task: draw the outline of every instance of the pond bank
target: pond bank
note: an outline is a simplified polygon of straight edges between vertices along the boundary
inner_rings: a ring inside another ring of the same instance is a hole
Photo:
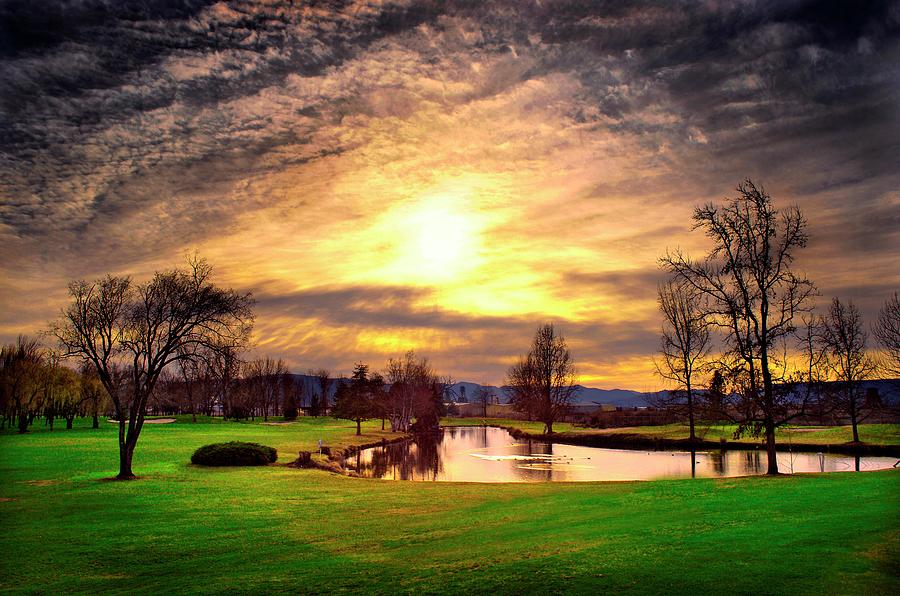
[[[334,473],[348,475],[352,472],[342,465],[345,460],[367,449],[410,441],[415,436],[409,432],[395,437],[387,438],[383,437],[379,440],[357,445],[334,447],[322,445],[322,453],[310,452],[310,457],[307,461],[303,461],[303,455],[294,461],[283,465],[290,467],[317,469]]]

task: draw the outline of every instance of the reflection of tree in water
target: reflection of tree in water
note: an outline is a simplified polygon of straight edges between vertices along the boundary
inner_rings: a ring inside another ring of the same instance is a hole
[[[371,451],[371,459],[367,462],[362,462],[357,466],[356,470],[360,475],[379,478],[388,477],[405,480],[429,478],[435,480],[443,471],[443,463],[441,459],[439,447],[443,439],[442,433],[427,433],[418,435],[411,441],[384,445]]]
[[[415,469],[416,473],[421,477],[430,475],[435,481],[443,471],[443,464],[440,451],[440,446],[443,440],[443,434],[440,432],[417,435],[415,440],[417,455],[414,459]]]
[[[762,473],[763,469],[759,451],[744,451],[744,472],[746,473],[757,474]]]
[[[711,464],[713,472],[717,475],[724,476],[727,470],[727,455],[725,451],[710,451],[708,454]]]

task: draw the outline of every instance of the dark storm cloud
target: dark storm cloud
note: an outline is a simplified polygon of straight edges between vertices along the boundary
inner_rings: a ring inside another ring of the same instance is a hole
[[[377,40],[400,34],[443,15],[472,18],[480,22],[483,48],[493,53],[528,48],[536,59],[531,69],[513,75],[519,80],[554,71],[573,71],[583,83],[582,96],[572,103],[570,116],[616,131],[645,134],[650,145],[666,140],[684,148],[677,157],[695,161],[714,154],[731,185],[735,167],[776,173],[786,154],[833,137],[836,127],[857,146],[858,162],[837,164],[833,149],[824,149],[832,165],[847,170],[844,178],[890,174],[898,164],[897,115],[898,83],[897,4],[888,2],[689,2],[411,3],[377,7],[348,2],[233,2],[210,12],[210,2],[154,2],[85,0],[45,4],[9,0],[0,6],[0,139],[5,207],[0,218],[19,233],[26,235],[85,223],[93,210],[109,209],[124,196],[115,189],[130,177],[152,175],[157,168],[194,167],[198,159],[231,151],[264,153],[314,134],[324,117],[341,118],[366,106],[350,94],[297,110],[313,117],[287,130],[278,129],[264,113],[253,119],[229,116],[192,122],[183,114],[280,84],[287,75],[312,76],[362,53]],[[166,57],[231,55],[195,76],[179,79],[163,67]],[[151,116],[145,123],[134,118],[175,105],[183,108],[167,128]],[[647,106],[666,106],[676,118],[661,123],[641,116]],[[93,185],[83,179],[110,162],[115,166]],[[110,138],[96,138],[117,124],[124,128]],[[247,148],[245,137],[254,131],[259,149]],[[799,190],[821,182],[813,171]],[[71,196],[94,193],[95,201]]]
[[[172,175],[172,169],[203,170],[203,160],[238,154],[251,158],[271,152],[275,147],[307,143],[316,123],[303,121],[288,127],[273,125],[270,113],[248,114],[216,113],[216,107],[238,97],[252,97],[266,87],[280,84],[287,75],[312,76],[353,57],[373,41],[415,26],[430,15],[429,10],[387,6],[381,11],[366,10],[365,3],[329,2],[306,4],[237,2],[200,14],[212,2],[87,1],[46,5],[13,1],[0,6],[0,39],[5,39],[0,56],[0,169],[3,175],[0,221],[24,236],[58,230],[86,228],[92,220],[128,207],[131,178],[144,185],[148,177]],[[207,61],[222,57],[182,78],[166,67],[166,60],[191,58]],[[339,146],[312,150],[305,160],[340,152]],[[309,105],[306,113],[323,114],[331,110]],[[180,199],[163,194],[155,201]],[[250,163],[235,176],[254,170]],[[228,209],[218,215],[228,218]]]

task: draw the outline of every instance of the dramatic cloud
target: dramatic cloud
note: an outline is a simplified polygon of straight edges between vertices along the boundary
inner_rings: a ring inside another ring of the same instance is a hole
[[[323,365],[347,372],[357,359],[374,364],[414,348],[456,377],[497,383],[541,321],[554,320],[571,340],[585,383],[651,389],[659,318],[655,311],[656,260],[670,246],[701,253],[707,245],[689,226],[693,206],[725,196],[746,175],[763,183],[781,205],[798,203],[809,218],[812,241],[799,263],[829,296],[855,299],[869,317],[900,282],[900,9],[895,2],[754,1],[676,2],[487,1],[192,1],[70,0],[48,3],[0,0],[0,337],[39,330],[64,302],[66,280],[115,272],[144,276],[196,249],[214,263],[221,282],[255,292],[259,299],[257,350],[285,358],[298,370]]]

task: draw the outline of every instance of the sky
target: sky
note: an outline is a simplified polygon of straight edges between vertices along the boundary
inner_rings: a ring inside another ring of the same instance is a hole
[[[662,321],[655,303],[659,257],[675,246],[699,257],[709,246],[690,221],[694,207],[730,196],[746,176],[766,187],[778,206],[799,205],[809,221],[810,242],[795,264],[817,284],[823,306],[834,296],[855,301],[869,321],[900,282],[900,3],[869,1],[416,1],[243,2],[96,0],[47,1],[0,0],[0,342],[44,330],[66,302],[67,281],[116,273],[144,279],[196,252],[213,263],[217,283],[254,294],[257,301],[254,354],[282,357],[295,372],[322,367],[347,374],[358,360],[377,368],[412,348],[457,380],[499,384],[542,322],[553,322],[567,339],[584,385],[649,391],[663,386],[652,367]]]

